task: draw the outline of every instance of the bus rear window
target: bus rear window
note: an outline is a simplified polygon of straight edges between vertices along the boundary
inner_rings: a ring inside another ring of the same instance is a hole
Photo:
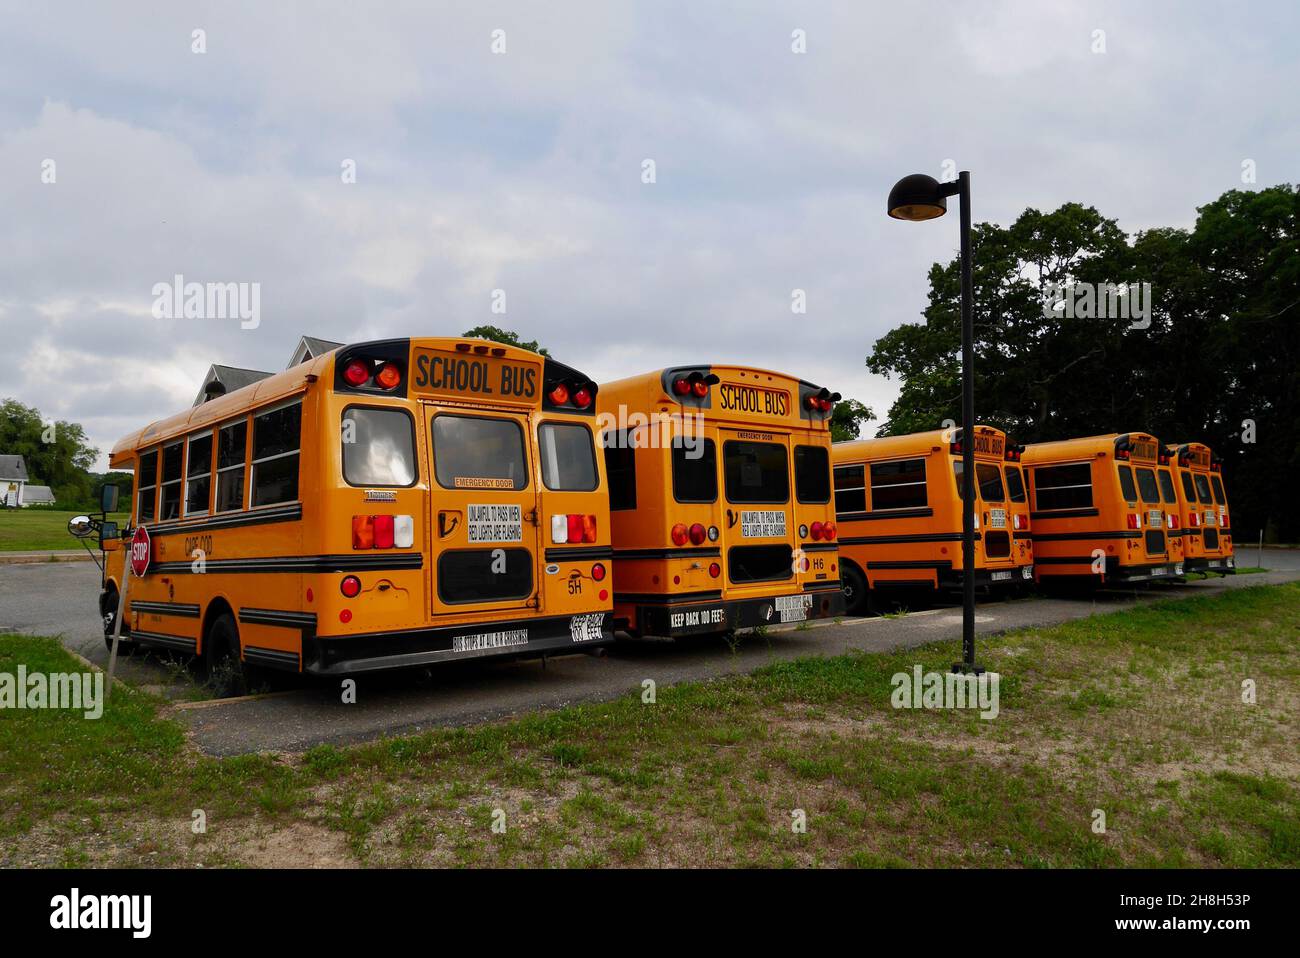
[[[1149,503],[1156,503],[1160,502],[1155,475],[1151,469],[1138,467],[1135,471],[1142,501]]]
[[[1190,471],[1182,470],[1180,473],[1184,496],[1185,500],[1190,504],[1196,502],[1196,496]]]
[[[1202,504],[1212,504],[1212,500],[1209,483],[1205,474],[1201,473],[1194,473],[1193,476],[1197,493],[1197,497]]]
[[[870,464],[872,511],[880,510],[927,507],[928,503],[925,466],[925,459],[913,459]]]
[[[696,438],[688,442],[684,437],[674,437],[671,451],[672,476],[674,499],[680,503],[701,502],[713,503],[717,498],[717,478],[716,449],[713,440]]]
[[[1082,463],[1068,465],[1035,467],[1031,473],[1034,492],[1035,509],[1039,511],[1049,511],[1084,508],[1093,506],[1090,464]]]
[[[795,446],[794,453],[796,496],[800,503],[827,503],[830,498],[830,477],[829,452],[825,447],[809,446]]]
[[[636,488],[636,465],[635,450],[631,447],[628,432],[608,433],[603,435],[604,452],[611,511],[635,510],[637,501]]]
[[[1019,467],[1008,465],[1005,469],[1007,493],[1010,501],[1016,503],[1026,503],[1026,496],[1021,473]]]
[[[837,515],[866,511],[865,477],[865,466],[861,465],[837,466],[834,471],[835,507]]]
[[[787,447],[771,443],[732,440],[724,443],[724,465],[726,497],[731,503],[784,503],[789,501],[789,465]]]
[[[1131,467],[1121,464],[1118,468],[1118,475],[1121,487],[1122,495],[1126,502],[1136,502],[1138,498]]]
[[[343,478],[349,485],[363,487],[406,487],[414,484],[417,474],[414,443],[414,423],[409,414],[402,410],[359,407],[350,407],[343,412],[341,429]]]
[[[527,488],[529,480],[525,459],[523,430],[512,420],[443,414],[436,416],[432,423],[434,464],[437,481],[445,488],[496,488],[518,490]]]
[[[999,467],[993,464],[976,462],[976,479],[979,490],[979,498],[985,502],[1001,502],[1005,500],[1002,477],[1002,473]],[[964,496],[963,470],[964,464],[959,460],[954,462],[954,472],[959,499]]]
[[[542,476],[547,489],[563,491],[594,491],[598,484],[594,446],[590,430],[580,423],[542,423],[538,430]]]
[[[1158,473],[1162,502],[1171,504],[1176,502],[1176,497],[1175,490],[1169,469],[1161,469]]]
[[[1211,480],[1213,488],[1215,503],[1219,505],[1226,505],[1226,497],[1223,485],[1219,477],[1217,476],[1211,476]]]

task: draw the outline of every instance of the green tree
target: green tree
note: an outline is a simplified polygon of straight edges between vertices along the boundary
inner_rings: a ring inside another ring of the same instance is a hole
[[[91,484],[88,472],[99,452],[91,446],[80,424],[63,421],[46,423],[38,410],[11,399],[0,400],[0,452],[24,456],[30,481],[50,486],[59,504],[76,508],[86,505],[90,497]]]
[[[830,425],[832,441],[839,442],[859,438],[862,424],[875,418],[873,411],[855,399],[843,398],[834,405]]]
[[[480,325],[464,332],[462,336],[484,339],[529,350],[544,356],[550,355],[547,349],[540,346],[539,341],[522,341],[517,333],[490,325]]]

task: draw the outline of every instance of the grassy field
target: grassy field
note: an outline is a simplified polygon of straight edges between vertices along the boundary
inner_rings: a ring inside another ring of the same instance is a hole
[[[67,531],[67,522],[74,516],[85,512],[30,508],[26,509],[0,509],[0,552],[77,549],[82,547]],[[124,527],[127,519],[127,513],[116,513],[108,517],[119,523],[119,527]]]
[[[0,710],[0,865],[202,865],[873,866],[1299,866],[1300,854],[1300,584],[1237,589],[1216,597],[1174,600],[1040,630],[1021,630],[981,642],[981,661],[1002,674],[1000,716],[987,722],[971,711],[891,709],[891,676],[917,665],[942,671],[958,654],[955,642],[885,655],[865,654],[775,664],[750,676],[658,689],[656,705],[643,703],[639,687],[622,699],[466,729],[441,730],[348,748],[318,747],[302,755],[264,755],[218,760],[194,753],[160,701],[139,692],[118,695],[99,722],[66,713]],[[75,664],[51,639],[0,639],[0,672],[71,669]],[[207,832],[194,835],[190,821],[198,808],[206,815]],[[1257,704],[1243,703],[1242,682],[1253,681]],[[1093,831],[1098,809],[1105,814],[1105,833]],[[802,811],[806,833],[791,827]]]

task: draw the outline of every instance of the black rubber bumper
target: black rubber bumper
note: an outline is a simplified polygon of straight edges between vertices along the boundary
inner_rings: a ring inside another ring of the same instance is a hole
[[[975,584],[977,588],[993,590],[1013,588],[1017,586],[1032,585],[1034,581],[1033,564],[1025,564],[1002,570],[976,569],[974,575]],[[938,586],[940,590],[961,590],[964,585],[964,573],[962,569],[939,569]]]
[[[528,657],[541,655],[579,653],[614,641],[612,611],[576,615],[471,624],[405,631],[332,637],[303,636],[303,672],[319,675],[341,675],[427,665],[442,662],[471,659]]]
[[[1223,575],[1236,575],[1235,556],[1227,557],[1197,557],[1186,560],[1184,564],[1186,571],[1202,573],[1215,573]]]
[[[672,601],[672,596],[665,596],[663,602],[639,602],[636,606],[637,631],[644,635],[674,637],[712,633],[830,618],[845,614],[845,599],[837,581],[804,592],[738,600]]]

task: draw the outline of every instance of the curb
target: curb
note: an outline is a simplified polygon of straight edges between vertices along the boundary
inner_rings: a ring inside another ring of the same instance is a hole
[[[91,561],[93,557],[90,553],[73,553],[40,552],[36,553],[0,553],[0,565],[63,562]]]

